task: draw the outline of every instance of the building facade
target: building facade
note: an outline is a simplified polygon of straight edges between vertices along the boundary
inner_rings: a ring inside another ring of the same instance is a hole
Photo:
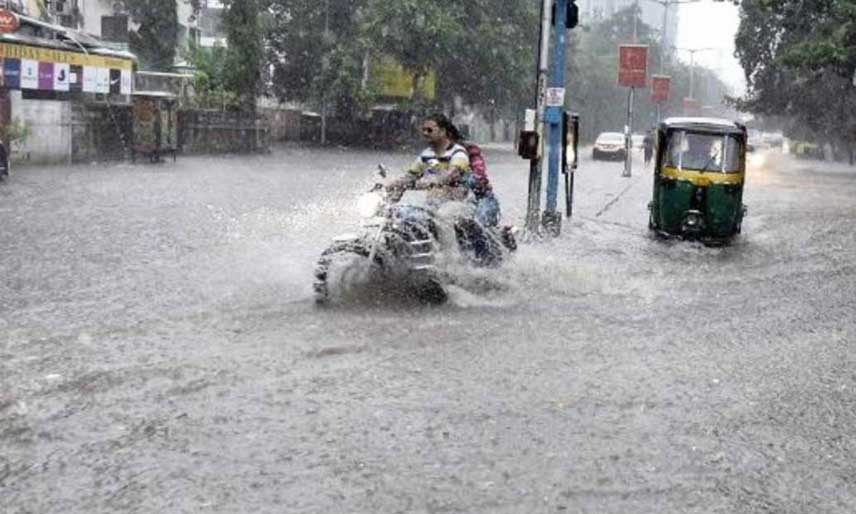
[[[185,86],[193,75],[174,73],[143,73],[135,56],[128,51],[129,32],[138,28],[125,7],[133,0],[0,0],[0,26],[3,19],[14,20],[14,27],[0,27],[0,137],[15,160],[44,163],[89,161],[112,152],[120,155],[128,150],[129,140],[123,134],[130,122],[129,116],[136,101],[135,90],[144,95],[147,90],[168,91],[164,84]],[[208,2],[201,2],[202,9],[194,10],[190,0],[176,0],[179,28],[179,48],[186,47],[190,42],[203,43],[203,14],[207,15],[207,26],[217,29],[220,9],[206,9]],[[22,137],[14,137],[15,131],[27,134]],[[177,70],[187,63],[175,62]],[[177,52],[177,61],[183,53]],[[183,89],[175,94],[181,96]]]

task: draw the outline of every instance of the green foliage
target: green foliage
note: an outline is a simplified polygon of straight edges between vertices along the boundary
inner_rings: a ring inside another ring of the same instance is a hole
[[[255,111],[255,101],[258,94],[261,80],[261,70],[263,59],[263,41],[260,22],[259,0],[228,0],[224,2],[223,25],[226,29],[228,45],[225,58],[225,69],[222,75],[224,89],[237,94],[242,108],[251,111]]]
[[[319,105],[323,99],[334,106],[337,114],[346,117],[355,115],[375,97],[370,83],[364,80],[364,62],[384,56],[392,57],[414,75],[415,84],[429,73],[437,74],[438,96],[434,106],[418,96],[409,101],[410,108],[452,108],[457,97],[466,105],[476,107],[490,119],[516,117],[526,107],[533,107],[538,36],[540,28],[540,3],[527,0],[349,0],[270,0],[266,27],[267,61],[273,66],[272,85],[274,94],[281,100],[307,102]],[[627,90],[616,86],[618,45],[632,40],[634,14],[631,7],[583,32],[580,28],[570,33],[573,41],[569,50],[569,106],[584,113],[587,126],[615,130],[623,127]],[[696,70],[698,90],[706,103],[720,103],[725,86],[712,73]],[[666,71],[673,76],[672,112],[679,113],[681,100],[688,92],[689,68],[677,64]],[[637,91],[637,127],[648,127],[656,120],[655,107],[648,99],[648,90]],[[639,42],[650,44],[652,58],[659,54],[656,31],[638,21]]]
[[[468,104],[484,107],[496,112],[516,110],[524,95],[531,94],[534,47],[537,38],[538,12],[528,1],[476,0],[461,3],[450,0],[349,0],[345,1],[291,0],[271,0],[272,23],[268,34],[269,52],[268,59],[274,66],[273,85],[275,93],[280,99],[317,102],[323,98],[332,101],[340,114],[353,115],[374,98],[374,92],[364,82],[364,63],[368,58],[392,57],[414,75],[414,84],[433,72],[438,76],[440,96],[437,103],[450,107],[454,97],[459,96]],[[427,107],[425,99],[412,98],[413,106]]]
[[[363,64],[370,52],[361,32],[362,22],[361,18],[367,0],[272,0],[268,13],[269,26],[266,31],[268,50],[267,60],[273,67],[272,85],[274,94],[282,100],[298,101],[319,104],[323,101],[331,103],[335,110],[345,116],[354,115],[371,100],[371,91],[363,87]]]
[[[134,22],[139,24],[139,28],[130,34],[130,49],[139,57],[142,69],[166,71],[170,70],[174,63],[178,38],[178,24],[177,5],[175,0],[128,0],[124,3]]]
[[[194,94],[191,99],[193,107],[204,109],[234,110],[240,108],[240,101],[237,93],[227,89],[227,78],[228,73],[226,48],[218,45],[211,48],[204,48],[192,43],[185,53],[185,59],[196,69],[193,85]]]
[[[745,0],[741,6],[741,22],[736,41],[737,52],[747,78],[748,92],[739,104],[743,109],[762,115],[783,117],[787,120],[785,128],[789,135],[800,138],[830,141],[837,146],[854,147],[856,139],[856,90],[851,82],[856,66],[856,2],[852,0]]]

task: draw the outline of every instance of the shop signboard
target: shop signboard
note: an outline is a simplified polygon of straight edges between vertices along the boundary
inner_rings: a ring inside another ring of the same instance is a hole
[[[121,88],[121,70],[111,69],[109,71],[109,76],[110,84],[109,88],[111,94],[120,94]]]
[[[0,9],[0,33],[12,33],[17,31],[20,26],[20,20],[17,14],[7,9]]]
[[[61,91],[66,92],[70,90],[70,65],[67,63],[53,63],[54,73],[54,78],[53,89],[56,91]]]
[[[132,94],[133,86],[133,76],[131,70],[121,70],[121,81],[120,94],[124,95],[128,95]]]
[[[20,85],[21,89],[32,89],[37,90],[39,87],[39,62],[34,60],[26,59],[21,59],[21,66]]]
[[[19,89],[21,82],[21,61],[18,59],[3,58],[3,78],[4,86],[9,89]]]
[[[84,66],[82,75],[83,79],[82,90],[87,93],[97,93],[97,68],[88,66]]]
[[[0,43],[0,85],[9,89],[27,89],[53,91],[80,91],[90,93],[108,93],[130,95],[133,90],[133,64],[131,60],[100,55],[79,53],[17,44]]]
[[[110,70],[106,68],[96,68],[96,93],[106,94],[110,93]]]
[[[54,67],[53,63],[39,62],[38,65],[38,89],[43,90],[52,91],[54,88]]]
[[[69,65],[69,91],[76,92],[83,92],[83,66],[75,65]]]

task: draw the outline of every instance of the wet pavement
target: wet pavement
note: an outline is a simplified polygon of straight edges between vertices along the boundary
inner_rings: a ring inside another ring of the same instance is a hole
[[[283,148],[266,157],[180,158],[178,163],[22,169],[0,188],[0,509],[7,513],[131,512],[449,513],[851,513],[856,511],[856,231],[856,169],[777,158],[749,172],[745,198],[750,210],[741,237],[724,249],[653,239],[646,230],[651,173],[638,166],[632,178],[620,178],[622,164],[581,162],[574,217],[557,240],[522,247],[513,261],[499,270],[468,271],[446,306],[349,305],[321,311],[311,301],[312,269],[327,242],[355,225],[354,203],[378,161],[400,169],[411,156],[360,151]],[[528,167],[510,152],[490,150],[488,166],[509,222],[523,219]]]

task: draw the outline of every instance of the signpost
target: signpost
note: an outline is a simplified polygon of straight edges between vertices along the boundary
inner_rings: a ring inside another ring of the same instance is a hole
[[[632,173],[632,143],[631,138],[633,122],[633,104],[636,86],[643,88],[647,86],[648,45],[619,45],[619,63],[618,82],[620,86],[629,87],[627,109],[627,122],[625,126],[625,164],[622,177],[630,177]]]
[[[701,108],[701,104],[699,100],[689,97],[683,98],[683,105],[684,115],[691,116],[695,116],[699,115]]]
[[[670,76],[662,75],[653,75],[652,78],[651,99],[657,105],[657,118],[658,124],[661,119],[661,108],[662,104],[668,101],[670,94]]]

